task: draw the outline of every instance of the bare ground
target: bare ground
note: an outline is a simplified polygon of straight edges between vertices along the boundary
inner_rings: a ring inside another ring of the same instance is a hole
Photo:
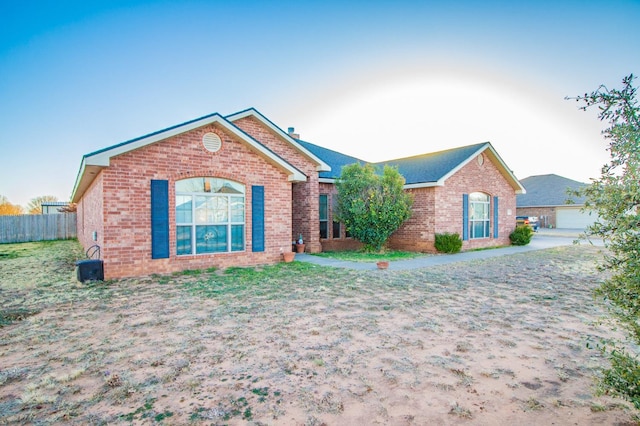
[[[33,247],[21,245],[0,247],[0,299],[4,321],[0,331],[0,424],[235,424],[334,425],[339,424],[462,425],[634,425],[634,412],[623,401],[596,395],[595,378],[606,361],[586,344],[613,333],[599,321],[605,313],[591,293],[600,280],[594,264],[602,254],[590,246],[569,247],[407,272],[334,270],[295,262],[257,270],[198,271],[169,276],[155,276],[89,285],[75,282],[72,261],[78,250],[72,241]],[[23,248],[25,253],[1,255]]]

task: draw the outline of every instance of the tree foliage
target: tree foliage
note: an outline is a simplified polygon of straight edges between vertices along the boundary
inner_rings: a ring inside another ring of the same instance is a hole
[[[0,215],[19,215],[23,213],[23,210],[21,206],[12,204],[9,201],[6,196],[0,195]]]
[[[410,216],[413,200],[412,196],[403,189],[405,181],[396,168],[385,166],[381,175],[377,174],[375,169],[371,164],[361,165],[356,163],[344,167],[341,176],[336,183],[338,198],[336,213],[339,221],[343,222],[352,236],[364,244],[366,251],[380,251],[387,240]]]
[[[42,214],[42,203],[47,202],[54,202],[58,201],[57,197],[48,195],[44,195],[46,196],[41,196],[31,199],[27,207],[29,214]]]
[[[572,99],[585,104],[581,109],[597,106],[599,110],[599,119],[610,125],[602,132],[609,143],[610,162],[602,167],[601,177],[592,180],[592,184],[573,194],[586,196],[585,209],[594,209],[599,215],[598,221],[587,230],[588,235],[602,237],[609,252],[601,268],[611,271],[610,276],[596,292],[608,302],[613,316],[626,330],[631,341],[630,349],[616,344],[605,346],[612,367],[606,371],[602,382],[608,391],[631,401],[636,408],[640,410],[640,364],[637,351],[640,343],[640,109],[637,98],[637,88],[633,86],[635,77],[631,74],[623,79],[622,89],[610,89],[601,85],[596,91]]]
[[[75,203],[70,203],[66,205],[59,208],[58,211],[62,213],[76,213],[77,211],[77,204]]]

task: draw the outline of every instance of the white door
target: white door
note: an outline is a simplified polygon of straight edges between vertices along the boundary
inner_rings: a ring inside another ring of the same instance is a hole
[[[597,220],[597,216],[595,212],[582,212],[580,207],[558,207],[556,210],[556,227],[562,229],[584,229],[595,222]]]

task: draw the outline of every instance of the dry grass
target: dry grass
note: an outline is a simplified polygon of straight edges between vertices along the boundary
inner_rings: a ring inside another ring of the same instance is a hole
[[[88,285],[74,281],[73,261],[80,255],[76,243],[67,241],[43,244],[0,246],[0,264],[0,312],[6,319],[0,326],[0,424],[129,424],[363,424],[546,424],[631,424],[633,414],[619,401],[594,396],[593,379],[604,362],[598,352],[586,348],[585,342],[611,332],[597,323],[603,312],[590,295],[599,280],[593,265],[600,255],[594,247],[571,247],[415,271],[393,272],[333,270],[296,262],[255,269],[194,271],[168,276],[154,276]]]

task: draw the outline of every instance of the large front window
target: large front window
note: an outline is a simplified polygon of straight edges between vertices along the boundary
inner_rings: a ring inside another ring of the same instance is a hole
[[[469,208],[470,212],[469,219],[470,237],[471,239],[482,238],[488,238],[490,234],[490,199],[489,195],[482,193],[473,193],[469,195]]]
[[[202,177],[182,180],[176,182],[176,228],[177,254],[183,255],[237,251],[244,251],[245,207],[245,189],[244,185],[228,180],[208,177]]]

